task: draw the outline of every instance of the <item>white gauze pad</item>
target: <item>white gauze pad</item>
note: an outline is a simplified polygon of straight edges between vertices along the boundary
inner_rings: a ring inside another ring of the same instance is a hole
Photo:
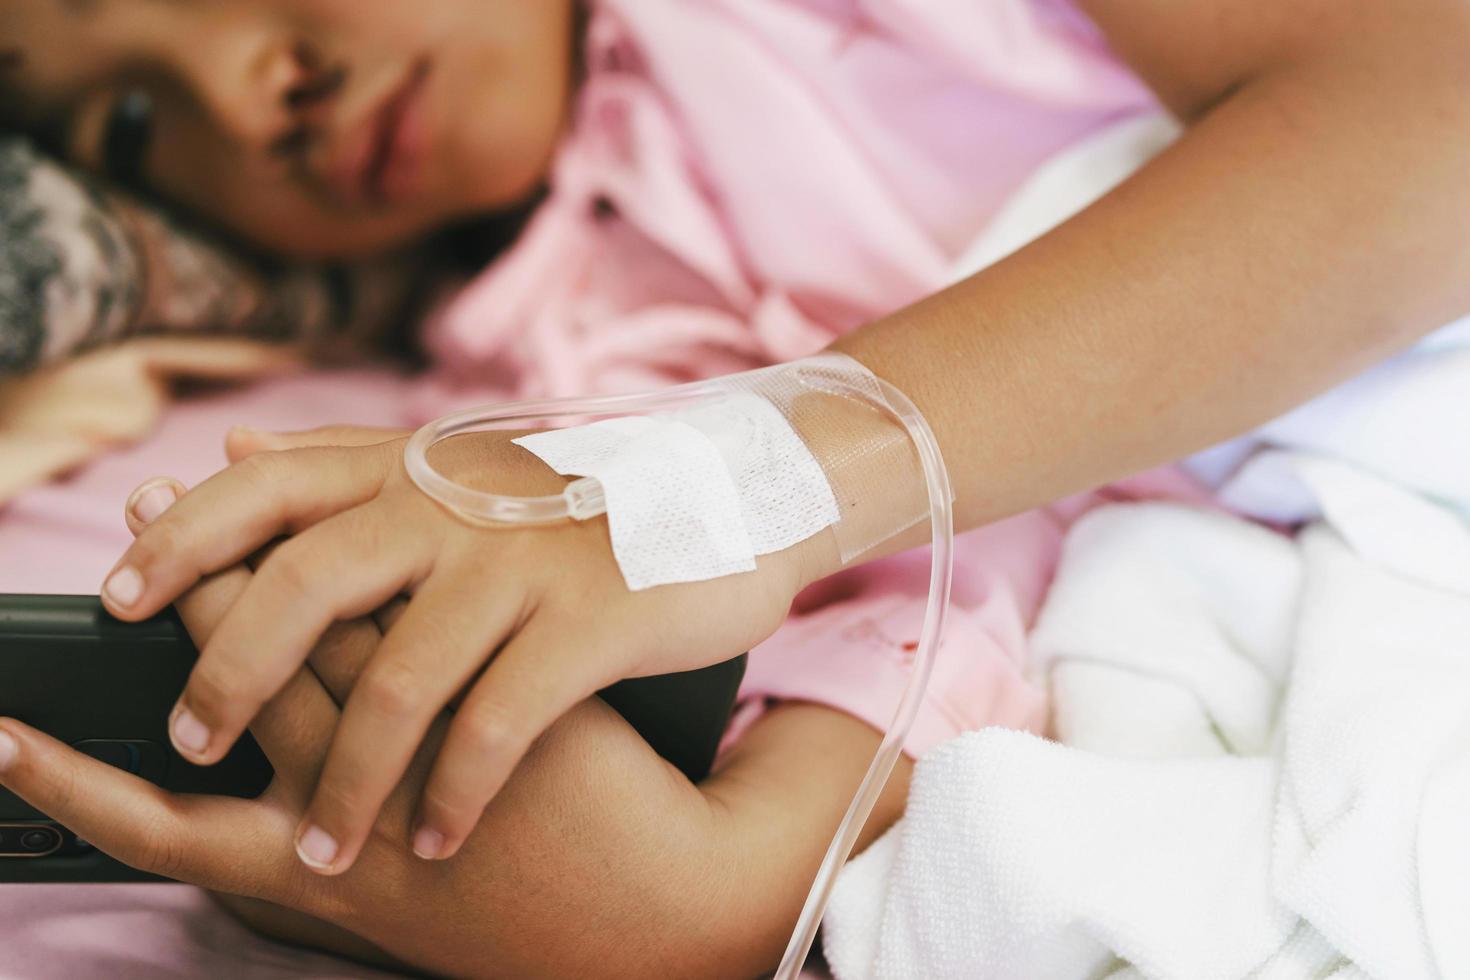
[[[596,478],[603,487],[613,552],[629,588],[636,591],[660,585],[705,580],[755,569],[755,556],[782,550],[814,535],[839,521],[837,502],[820,465],[780,411],[763,397],[737,392],[716,402],[668,413],[618,418],[514,439],[561,475]]]

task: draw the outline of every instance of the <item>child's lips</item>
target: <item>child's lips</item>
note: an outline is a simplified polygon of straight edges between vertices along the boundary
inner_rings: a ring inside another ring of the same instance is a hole
[[[382,205],[410,196],[416,189],[422,172],[428,139],[424,95],[431,67],[426,58],[411,65],[403,80],[390,91],[375,111],[350,133],[328,170],[328,183],[344,203]]]

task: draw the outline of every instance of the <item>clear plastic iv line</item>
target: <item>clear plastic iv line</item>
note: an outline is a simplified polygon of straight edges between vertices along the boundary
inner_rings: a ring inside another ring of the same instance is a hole
[[[856,361],[841,355],[822,355],[799,362],[735,376],[683,385],[651,393],[519,402],[458,412],[425,425],[407,442],[404,459],[408,475],[422,491],[467,521],[485,524],[521,525],[592,519],[607,510],[599,482],[592,478],[573,481],[559,494],[537,497],[516,497],[475,490],[444,477],[429,464],[428,453],[435,444],[458,435],[516,427],[557,418],[644,414],[681,409],[729,394],[742,380],[782,371],[810,369],[801,379],[815,391],[855,400],[890,417],[904,429],[918,455],[928,498],[932,548],[930,587],[924,620],[909,679],[893,719],[826,852],[775,977],[779,980],[796,980],[811,949],[838,876],[890,776],[922,703],[944,628],[952,584],[953,525],[951,484],[936,438],[917,407],[901,391],[871,374]]]

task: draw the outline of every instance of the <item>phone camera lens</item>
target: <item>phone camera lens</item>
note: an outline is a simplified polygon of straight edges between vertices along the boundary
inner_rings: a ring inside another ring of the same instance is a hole
[[[59,834],[54,830],[46,828],[39,828],[25,832],[21,837],[21,846],[27,851],[35,853],[45,852],[55,849],[60,843]]]

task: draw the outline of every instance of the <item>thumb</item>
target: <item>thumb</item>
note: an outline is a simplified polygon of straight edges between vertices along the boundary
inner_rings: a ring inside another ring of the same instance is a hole
[[[240,425],[231,430],[226,437],[226,453],[230,462],[234,463],[257,453],[302,448],[339,446],[360,447],[377,445],[411,435],[411,430],[345,425],[334,425],[296,432],[271,432]]]

